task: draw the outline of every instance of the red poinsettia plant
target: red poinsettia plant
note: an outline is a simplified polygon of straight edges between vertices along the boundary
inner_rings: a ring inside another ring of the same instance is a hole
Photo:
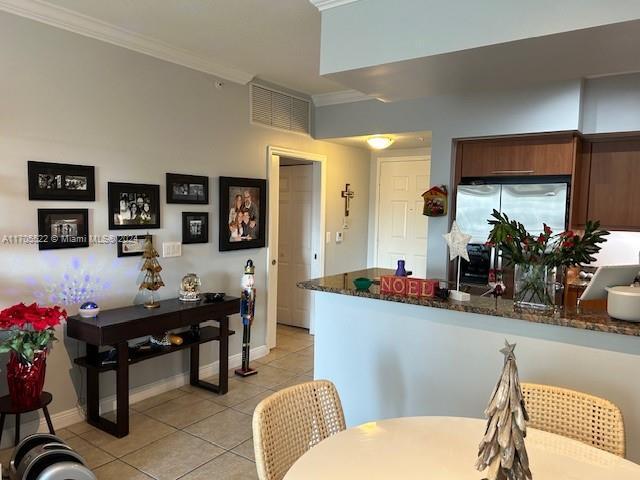
[[[65,310],[57,306],[49,307],[42,307],[34,303],[28,306],[21,303],[5,309],[0,312],[0,329],[6,333],[0,341],[0,353],[13,352],[17,355],[21,363],[32,364],[36,353],[48,350],[52,342],[56,340],[54,328],[67,318],[67,314]]]

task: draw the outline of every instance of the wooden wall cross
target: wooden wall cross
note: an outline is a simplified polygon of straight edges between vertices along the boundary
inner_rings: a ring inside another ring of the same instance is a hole
[[[345,199],[345,217],[349,216],[350,206],[350,200],[355,197],[355,192],[353,192],[350,188],[350,184],[347,183],[345,186],[345,190],[341,192],[341,197]]]

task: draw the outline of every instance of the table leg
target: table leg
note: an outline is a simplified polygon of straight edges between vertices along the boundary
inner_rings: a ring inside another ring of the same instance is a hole
[[[199,345],[195,345],[190,348],[190,384],[222,395],[228,393],[228,350],[229,328],[229,317],[225,317],[216,320],[219,324],[220,337],[219,338],[219,380],[217,385],[199,379]]]
[[[229,317],[226,316],[219,320],[220,337],[219,344],[219,394],[226,394],[228,391],[228,352],[229,330]]]
[[[55,431],[46,404],[43,408],[43,412],[48,426],[49,432],[53,435],[55,435]]]
[[[15,417],[15,432],[14,445],[17,446],[20,440],[20,414],[16,414]]]
[[[87,388],[87,419],[90,424],[95,425],[99,422],[99,373],[97,369],[93,368],[86,368]],[[86,344],[86,349],[87,359],[90,364],[98,365],[98,354],[99,350],[97,345]]]
[[[117,397],[116,428],[118,437],[122,437],[128,435],[129,431],[129,353],[128,344],[126,341],[118,344],[116,348],[117,350],[117,364],[116,377]]]
[[[1,440],[2,438],[3,432],[6,416],[7,415],[3,413],[1,414],[0,415],[0,443],[1,445]]]
[[[193,345],[190,349],[190,385],[194,386],[198,386],[200,382],[199,377],[199,345]]]

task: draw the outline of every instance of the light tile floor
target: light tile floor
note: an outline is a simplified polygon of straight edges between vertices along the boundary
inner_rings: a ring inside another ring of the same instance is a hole
[[[125,438],[117,439],[83,422],[56,432],[85,458],[100,480],[143,480],[147,479],[170,480],[182,479],[187,480],[234,480],[257,479],[254,461],[251,421],[254,408],[264,398],[278,390],[313,378],[313,338],[306,330],[280,325],[277,331],[277,346],[267,356],[254,361],[259,374],[242,379],[230,372],[229,391],[224,397],[188,385],[131,405],[131,433]],[[0,451],[0,461],[6,466],[13,449]]]

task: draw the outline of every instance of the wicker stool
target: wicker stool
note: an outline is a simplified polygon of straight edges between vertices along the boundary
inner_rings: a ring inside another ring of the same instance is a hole
[[[255,459],[259,480],[281,480],[295,461],[313,446],[324,439],[345,429],[345,420],[340,400],[334,385],[330,381],[321,380],[300,384],[280,391],[261,401],[255,409],[253,417],[253,426]]]
[[[538,384],[522,383],[521,385],[527,411],[530,418],[528,425],[534,428],[561,435],[571,438],[622,457],[625,457],[625,438],[623,418],[619,408],[608,400],[568,389]]]

